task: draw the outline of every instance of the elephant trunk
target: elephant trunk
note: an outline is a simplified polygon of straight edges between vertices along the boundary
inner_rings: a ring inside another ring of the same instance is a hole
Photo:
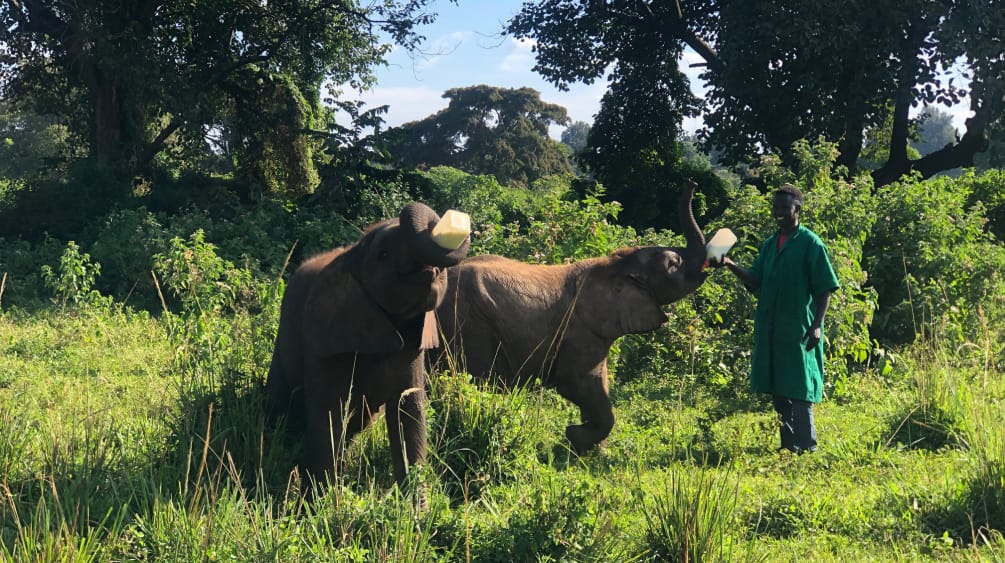
[[[701,276],[706,256],[706,242],[703,234],[694,216],[692,208],[692,200],[697,186],[695,182],[689,180],[687,188],[681,193],[678,204],[679,219],[687,245],[684,253],[686,273],[688,277]]]
[[[462,260],[468,252],[471,240],[467,239],[456,249],[452,250],[444,248],[435,243],[431,236],[432,229],[436,226],[440,219],[433,209],[421,203],[412,203],[405,207],[399,215],[399,224],[402,229],[409,234],[411,256],[415,263],[425,266],[446,267],[454,266]]]

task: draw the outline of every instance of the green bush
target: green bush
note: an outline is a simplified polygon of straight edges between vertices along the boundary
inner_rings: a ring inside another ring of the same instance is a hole
[[[484,384],[476,385],[466,373],[448,373],[430,377],[429,434],[436,473],[440,475],[448,495],[455,501],[473,501],[480,497],[483,489],[490,484],[507,483],[530,460],[537,460],[537,445],[554,437],[535,430],[532,422],[536,409],[528,402],[529,396],[527,389],[514,389],[507,392],[494,392]]]
[[[941,177],[925,181],[906,180],[883,187],[877,194],[879,216],[866,244],[867,264],[871,284],[879,292],[879,309],[872,327],[873,334],[883,342],[909,343],[917,336],[939,336],[946,345],[957,347],[966,342],[979,340],[983,328],[1001,320],[995,316],[999,304],[1005,302],[1005,279],[1000,265],[1005,263],[1005,249],[995,243],[987,231],[984,207],[980,204],[969,206],[971,181]],[[1000,342],[993,345],[1000,350]]]
[[[89,254],[80,252],[80,247],[73,241],[69,241],[59,261],[59,265],[55,268],[45,264],[41,269],[41,276],[46,286],[52,293],[54,302],[64,308],[69,305],[77,306],[84,305],[102,305],[107,306],[111,304],[111,300],[102,297],[100,293],[92,288],[101,271],[101,265],[92,261]]]
[[[981,204],[986,211],[989,231],[993,233],[998,241],[1005,241],[1005,170],[988,170],[978,175],[975,171],[969,170],[963,175],[956,179],[956,184],[966,186],[969,193],[968,206]]]
[[[276,281],[262,279],[246,268],[240,268],[219,256],[214,245],[206,242],[204,233],[198,229],[186,240],[176,237],[170,241],[168,251],[154,256],[154,268],[162,287],[180,303],[180,316],[165,310],[169,337],[177,342],[176,354],[184,373],[191,374],[204,370],[211,374],[218,373],[221,368],[252,374],[262,373],[271,353],[271,347],[278,324],[279,311],[284,285],[281,279]]]
[[[167,248],[167,231],[155,215],[143,207],[113,211],[104,218],[90,248],[90,254],[104,266],[104,274],[99,282],[99,286],[105,293],[127,301],[137,308],[152,310],[159,308],[151,272],[153,268],[153,256]]]
[[[662,482],[663,487],[640,501],[645,520],[645,540],[654,561],[735,561],[740,559],[734,551],[738,539],[735,533],[737,519],[735,514],[738,489],[738,482],[728,474],[719,474],[709,468],[673,468],[668,470]]]

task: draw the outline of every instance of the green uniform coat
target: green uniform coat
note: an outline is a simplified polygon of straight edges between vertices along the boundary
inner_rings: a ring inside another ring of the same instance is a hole
[[[839,289],[839,284],[828,257],[826,246],[815,233],[800,225],[788,237],[781,249],[777,250],[778,232],[765,241],[750,270],[751,274],[761,282],[756,293],[758,299],[754,323],[754,344],[750,379],[752,391],[817,403],[822,401],[824,360],[822,339],[816,347],[807,352],[803,338],[814,318],[813,297]]]

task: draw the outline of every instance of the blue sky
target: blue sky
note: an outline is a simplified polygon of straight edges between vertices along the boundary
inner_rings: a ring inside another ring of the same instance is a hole
[[[571,120],[592,123],[606,88],[603,78],[591,85],[573,83],[567,92],[560,91],[531,70],[534,64],[533,44],[500,35],[504,24],[519,11],[523,0],[460,0],[459,5],[443,0],[436,0],[432,9],[438,13],[436,22],[419,30],[427,38],[420,54],[410,55],[400,47],[390,54],[388,66],[377,69],[378,83],[372,90],[347,96],[365,101],[369,107],[388,104],[389,110],[385,117],[387,127],[424,118],[446,107],[447,101],[441,95],[448,89],[482,84],[509,88],[530,87],[540,91],[542,100],[566,107]],[[693,90],[700,96],[704,90],[697,78],[698,70],[687,67],[687,63],[699,60],[695,53],[686,53],[683,69],[691,77]],[[968,104],[951,110],[958,129],[962,130],[964,118],[969,114]],[[693,131],[701,122],[690,119],[683,128]],[[553,127],[551,133],[556,138],[561,134],[562,127]]]
[[[532,43],[502,36],[501,31],[505,23],[520,10],[522,0],[460,0],[459,5],[439,0],[433,8],[438,14],[437,22],[420,30],[426,38],[421,54],[410,56],[404,49],[396,49],[389,58],[389,66],[377,70],[378,84],[371,90],[357,95],[371,107],[387,104],[386,125],[392,126],[426,117],[447,106],[447,100],[441,97],[447,89],[483,84],[509,88],[530,87],[540,92],[544,101],[565,107],[571,120],[592,123],[607,85],[602,79],[592,85],[574,84],[565,92],[559,90],[531,70],[534,64]],[[551,134],[557,137],[563,128],[554,126]]]
[[[441,97],[447,89],[483,84],[509,88],[530,87],[539,91],[543,100],[566,107],[571,119],[592,122],[605,88],[603,82],[592,85],[575,85],[566,92],[561,92],[531,70],[534,63],[531,43],[518,41],[500,34],[505,22],[519,11],[522,0],[460,0],[459,5],[443,0],[438,0],[433,8],[438,14],[436,22],[419,30],[427,38],[419,54],[411,55],[399,47],[390,55],[388,67],[377,69],[378,85],[371,90],[358,95],[370,106],[389,104],[386,121],[389,126],[424,118],[447,106],[447,100]]]

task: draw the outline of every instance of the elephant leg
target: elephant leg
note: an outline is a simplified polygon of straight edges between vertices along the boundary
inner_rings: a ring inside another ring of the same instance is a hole
[[[501,339],[492,334],[484,337],[466,339],[462,341],[461,355],[461,364],[462,368],[476,378],[487,379],[494,375],[505,381],[516,375],[513,370],[507,357]]]
[[[287,431],[302,432],[305,427],[305,405],[302,387],[292,387],[289,382],[277,354],[273,360],[264,389],[265,399],[265,410],[266,420],[271,424],[276,424],[279,420],[284,419]]]
[[[322,487],[326,481],[333,481],[344,460],[344,452],[352,438],[368,426],[373,417],[362,397],[353,397],[352,402],[346,404],[344,399],[340,398],[334,402],[335,407],[330,409],[316,403],[308,402],[307,415],[307,428],[305,445],[306,471],[308,479],[305,485],[309,487],[312,480]]]
[[[603,443],[612,430],[614,423],[614,415],[606,384],[607,374],[605,364],[599,374],[590,374],[582,378],[568,378],[556,385],[556,390],[565,398],[580,408],[582,425],[571,425],[566,428],[566,436],[577,454],[582,454]]]
[[[424,462],[426,453],[426,431],[425,408],[426,396],[423,383],[419,384],[394,397],[385,404],[385,412],[395,479],[399,485],[403,484],[408,471],[413,467]]]

